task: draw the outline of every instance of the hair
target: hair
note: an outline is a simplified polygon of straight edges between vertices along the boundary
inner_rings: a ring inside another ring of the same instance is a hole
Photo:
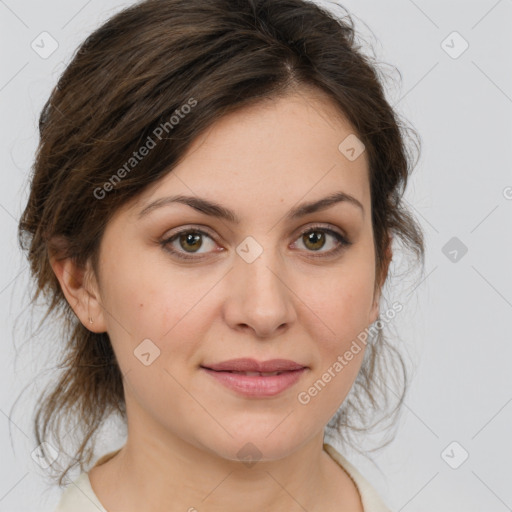
[[[56,316],[65,342],[57,367],[62,370],[53,386],[42,391],[38,401],[33,426],[38,445],[52,434],[60,452],[64,451],[59,435],[69,423],[80,433],[71,464],[55,472],[61,487],[68,472],[79,463],[81,471],[92,460],[98,429],[112,413],[127,421],[122,376],[107,333],[93,333],[82,325],[65,298],[50,264],[50,257],[71,258],[81,267],[90,262],[97,276],[99,248],[106,225],[117,210],[172,170],[198,135],[228,113],[286,95],[300,87],[323,92],[349,122],[364,145],[368,159],[377,276],[381,276],[391,233],[424,261],[423,233],[403,203],[403,196],[419,145],[415,131],[407,128],[385,98],[376,63],[362,53],[356,41],[353,21],[349,14],[342,17],[308,0],[145,0],[117,13],[82,42],[39,115],[39,143],[32,171],[29,198],[19,223],[18,239],[29,260],[33,285],[32,303],[43,296],[47,311],[40,325]],[[365,358],[351,392],[329,424],[346,441],[352,432],[369,430],[376,413],[390,403],[385,384],[391,373],[404,375],[402,390],[394,390],[399,401],[388,417],[397,412],[406,392],[407,372],[401,356],[378,329],[377,342],[368,344]],[[151,139],[155,144],[144,158],[133,161],[133,154]]]

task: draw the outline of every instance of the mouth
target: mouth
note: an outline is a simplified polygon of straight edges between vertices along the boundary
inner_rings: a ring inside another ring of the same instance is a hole
[[[274,373],[297,370],[305,368],[305,366],[292,360],[282,359],[274,359],[261,362],[251,358],[240,358],[201,366],[216,371],[225,371],[237,373],[250,373],[267,374]]]
[[[261,398],[275,396],[296,384],[308,367],[290,360],[277,359],[261,362],[251,359],[237,359],[215,364],[201,365],[201,369],[225,387],[239,395],[255,398]]]

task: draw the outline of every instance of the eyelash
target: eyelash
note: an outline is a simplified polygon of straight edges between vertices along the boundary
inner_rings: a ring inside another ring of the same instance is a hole
[[[338,247],[329,251],[318,254],[311,254],[310,257],[315,258],[324,258],[333,257],[352,244],[348,239],[336,231],[335,231],[324,226],[311,226],[299,234],[298,239],[309,233],[319,231],[332,235],[339,243]],[[213,237],[208,233],[202,229],[184,228],[171,236],[159,242],[164,249],[180,259],[185,260],[197,260],[201,259],[201,256],[191,256],[171,248],[169,244],[170,244],[184,234],[197,234],[204,235],[213,240]],[[314,251],[306,251],[310,253]]]

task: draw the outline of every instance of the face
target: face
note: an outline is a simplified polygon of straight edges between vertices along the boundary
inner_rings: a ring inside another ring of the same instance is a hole
[[[226,459],[237,460],[251,442],[264,461],[284,457],[320,433],[340,406],[354,382],[364,356],[364,346],[340,369],[336,364],[366,327],[378,318],[378,297],[374,297],[375,267],[367,154],[350,161],[337,147],[354,131],[325,97],[304,93],[296,93],[226,116],[195,141],[178,167],[116,213],[105,231],[99,254],[98,298],[102,308],[101,321],[109,335],[124,378],[129,431],[144,431],[188,443]],[[257,371],[256,366],[222,362],[248,358],[260,362],[285,359],[292,366],[259,366],[259,371],[283,371],[278,376],[242,374],[235,371]],[[339,192],[339,200],[323,206],[317,202]],[[172,201],[177,195],[191,200]]]

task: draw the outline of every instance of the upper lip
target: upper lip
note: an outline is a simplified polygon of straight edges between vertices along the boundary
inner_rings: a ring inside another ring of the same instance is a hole
[[[248,358],[242,358],[238,359],[234,359],[214,364],[202,365],[205,368],[217,371],[228,371],[251,372],[265,372],[288,371],[303,369],[305,366],[292,360],[280,359],[274,359],[260,362],[254,359]]]

